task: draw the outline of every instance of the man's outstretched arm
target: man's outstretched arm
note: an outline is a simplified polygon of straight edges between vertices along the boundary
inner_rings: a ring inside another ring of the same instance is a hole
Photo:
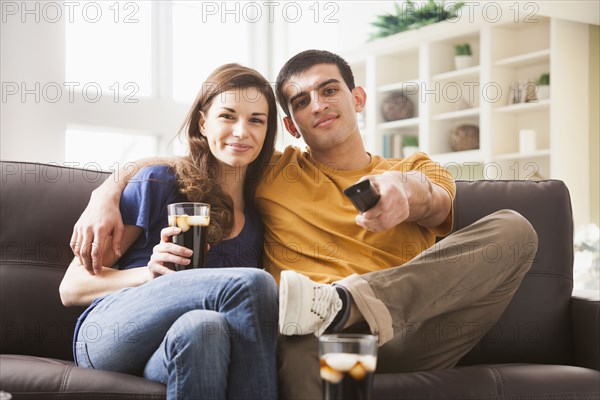
[[[118,172],[114,173],[92,192],[89,203],[75,225],[70,244],[74,254],[79,258],[81,263],[88,272],[93,275],[100,273],[103,265],[102,261],[104,251],[101,247],[108,237],[112,236],[111,245],[116,256],[121,257],[120,245],[122,240],[124,227],[119,208],[121,194],[129,181],[138,171],[147,166],[157,164],[167,164],[172,162],[174,158],[164,157],[152,157],[125,164]],[[137,168],[130,168],[133,163]]]
[[[394,171],[389,171],[379,175],[366,176],[380,193],[381,197],[376,206],[357,216],[357,223],[367,229],[373,231],[382,231],[392,228],[405,221],[410,221],[429,228],[436,227],[444,222],[451,210],[452,200],[446,191],[441,187],[430,181],[428,177],[422,173],[417,171],[404,172]]]

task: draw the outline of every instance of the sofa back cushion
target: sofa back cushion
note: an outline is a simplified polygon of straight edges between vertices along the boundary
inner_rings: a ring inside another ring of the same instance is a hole
[[[0,184],[0,245],[0,353],[22,354],[71,359],[71,341],[75,321],[83,309],[79,307],[65,308],[60,301],[58,286],[73,256],[69,246],[72,228],[88,201],[92,190],[108,177],[108,173],[43,164],[13,162],[0,162],[2,176]],[[533,265],[511,303],[498,323],[461,362],[467,364],[498,362],[531,362],[569,364],[573,358],[569,306],[572,289],[572,222],[569,192],[561,181],[474,181],[458,181],[455,208],[455,231],[499,209],[508,208],[518,211],[532,223],[539,236],[539,249]]]
[[[549,180],[545,181],[457,181],[454,230],[458,230],[491,213],[504,208],[517,211],[530,221],[538,235],[538,251],[532,266],[502,317],[474,349],[463,358],[461,364],[520,362],[560,364],[571,364],[574,356],[570,316],[570,302],[573,285],[572,275],[573,255],[573,234],[572,211],[568,189],[562,181]]]
[[[91,191],[107,178],[108,174],[98,171],[67,168],[55,165],[1,161],[0,165],[1,171],[0,194],[0,243],[1,247],[0,262],[0,353],[7,353],[44,356],[72,360],[71,342],[74,326],[77,318],[83,309],[79,307],[67,308],[62,305],[58,291],[59,284],[73,256],[69,244],[73,227],[88,201]]]

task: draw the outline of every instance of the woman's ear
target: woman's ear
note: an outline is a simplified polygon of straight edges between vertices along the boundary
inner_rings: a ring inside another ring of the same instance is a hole
[[[206,120],[203,112],[202,111],[198,111],[198,127],[200,132],[202,136],[206,136],[205,132],[205,128]]]

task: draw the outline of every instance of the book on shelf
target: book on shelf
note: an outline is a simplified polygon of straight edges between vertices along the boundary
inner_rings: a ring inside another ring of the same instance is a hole
[[[410,154],[405,154],[405,147],[407,150],[409,146],[412,154],[414,151],[415,147],[414,143],[415,139],[413,136],[408,136],[401,134],[397,133],[393,134],[384,135],[383,140],[383,154],[384,158],[402,158],[407,156]]]

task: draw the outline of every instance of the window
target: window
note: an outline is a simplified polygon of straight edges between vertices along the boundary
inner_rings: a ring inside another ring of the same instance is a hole
[[[172,9],[172,16],[173,38],[172,42],[173,100],[180,102],[190,103],[195,99],[205,80],[214,69],[222,64],[235,62],[251,67],[250,49],[257,44],[251,44],[251,23],[245,20],[240,11],[240,2],[204,2],[174,1]]]
[[[67,19],[65,36],[66,40],[66,62],[65,81],[71,83],[74,90],[102,90],[101,95],[110,97],[114,95],[136,97],[152,95],[152,14],[151,10],[152,2],[131,1],[129,2],[76,2],[71,20]]]
[[[65,160],[69,163],[76,163],[75,167],[108,170],[114,170],[128,162],[142,158],[156,155],[158,142],[156,137],[147,135],[118,132],[106,132],[95,130],[87,130],[69,129],[66,132],[65,143]]]

